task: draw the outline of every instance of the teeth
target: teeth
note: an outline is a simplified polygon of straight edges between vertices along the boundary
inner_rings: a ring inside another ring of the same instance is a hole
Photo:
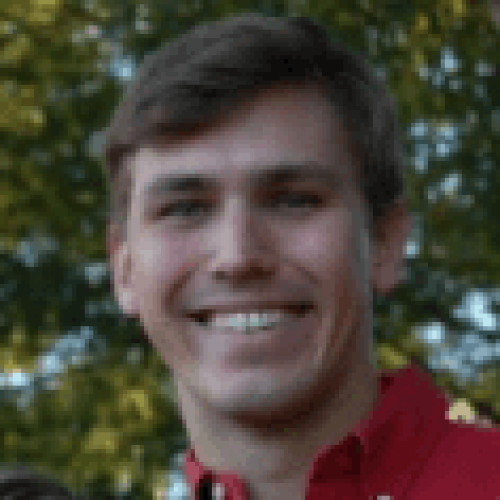
[[[285,321],[293,317],[294,318],[293,314],[286,311],[277,310],[263,313],[256,312],[248,314],[241,313],[228,315],[221,314],[215,315],[207,321],[207,326],[222,329],[251,330],[265,329],[274,327],[281,322]]]

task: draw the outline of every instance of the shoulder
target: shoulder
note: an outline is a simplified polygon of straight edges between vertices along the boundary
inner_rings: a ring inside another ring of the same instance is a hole
[[[426,498],[430,500],[441,498],[453,498],[457,500],[468,500],[472,498],[481,498],[481,500],[498,500],[500,496],[500,430],[487,420],[475,418],[471,420],[447,420],[444,425],[444,432],[423,467],[416,483],[415,496],[409,498]]]

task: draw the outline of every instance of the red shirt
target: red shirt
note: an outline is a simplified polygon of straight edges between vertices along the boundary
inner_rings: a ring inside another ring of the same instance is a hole
[[[500,500],[500,429],[485,428],[462,421],[448,420],[447,413],[452,401],[434,385],[432,377],[413,363],[402,369],[383,372],[379,377],[379,398],[371,416],[350,433],[336,446],[325,446],[317,455],[309,471],[305,500]],[[189,491],[196,492],[195,500],[249,500],[244,482],[231,472],[215,473],[205,468],[197,461],[194,450],[190,448],[185,457],[185,472]]]

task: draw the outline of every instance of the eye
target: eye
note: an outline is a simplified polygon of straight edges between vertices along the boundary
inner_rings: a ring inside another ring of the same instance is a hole
[[[316,207],[321,205],[323,201],[321,197],[317,195],[313,195],[308,193],[295,193],[279,194],[273,194],[272,201],[271,205],[280,205],[282,201],[288,201],[286,204],[291,207],[300,208],[304,206],[304,204]]]
[[[208,207],[209,204],[198,201],[187,201],[183,202],[179,202],[166,205],[162,206],[157,213],[157,217],[185,217],[190,215],[193,216],[193,211],[195,216],[200,214],[197,214],[197,206],[199,210],[199,208],[203,206]]]

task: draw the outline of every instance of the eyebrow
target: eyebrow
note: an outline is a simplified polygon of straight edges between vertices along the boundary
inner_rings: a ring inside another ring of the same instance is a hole
[[[333,167],[322,165],[313,161],[296,163],[285,162],[269,165],[257,164],[248,175],[250,184],[254,188],[262,188],[268,185],[311,180],[316,180],[334,187],[340,185],[340,177]],[[217,184],[216,178],[207,174],[188,174],[179,172],[160,175],[148,184],[142,191],[141,196],[144,200],[169,193],[181,193],[207,190],[216,188]]]

